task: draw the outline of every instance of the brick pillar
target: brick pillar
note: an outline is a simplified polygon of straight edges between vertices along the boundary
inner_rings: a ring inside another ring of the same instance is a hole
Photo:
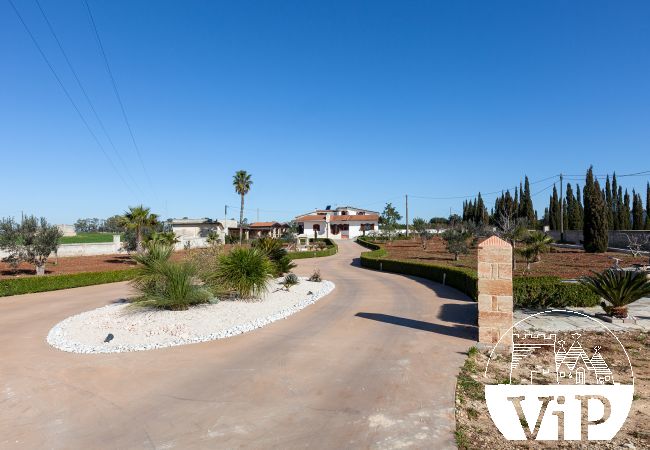
[[[512,332],[507,332],[513,324],[512,250],[512,245],[494,235],[478,244],[478,309],[479,343],[496,344],[503,334],[508,334],[500,343],[510,346],[512,342]]]

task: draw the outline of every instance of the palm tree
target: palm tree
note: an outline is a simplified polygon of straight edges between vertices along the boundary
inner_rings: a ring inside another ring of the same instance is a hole
[[[532,231],[525,240],[525,247],[517,251],[523,256],[524,256],[527,262],[527,270],[530,270],[530,266],[532,262],[539,262],[541,259],[541,254],[549,251],[550,246],[553,242],[552,238],[544,233],[539,231]]]
[[[141,253],[143,249],[143,231],[149,228],[156,226],[158,223],[158,215],[150,212],[150,208],[141,205],[133,207],[129,207],[129,211],[126,211],[122,217],[120,223],[123,228],[135,230],[136,234],[136,248],[138,253]]]
[[[249,191],[253,183],[251,179],[251,175],[244,170],[240,170],[236,172],[233,178],[233,186],[235,187],[235,191],[240,195],[241,199],[240,215],[239,226],[239,239],[241,245],[243,236],[243,226],[244,204],[244,197]]]
[[[586,286],[594,293],[610,303],[610,306],[603,302],[601,306],[611,316],[622,318],[626,318],[628,314],[628,310],[627,305],[643,297],[650,296],[650,281],[644,272],[636,271],[626,271],[618,269],[609,269],[601,273],[581,278],[580,283]]]

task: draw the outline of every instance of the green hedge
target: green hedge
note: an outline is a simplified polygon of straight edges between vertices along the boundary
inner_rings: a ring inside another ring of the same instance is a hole
[[[314,251],[290,252],[289,251],[288,256],[292,259],[301,259],[319,257],[331,256],[337,253],[338,248],[334,241],[328,238],[318,239],[318,241],[325,242],[326,248],[322,250]]]
[[[558,277],[519,277],[514,279],[513,286],[514,301],[516,306],[522,307],[539,308],[558,307],[562,308],[571,306],[574,307],[586,307],[597,306],[600,302],[599,297],[582,284],[564,282]]]
[[[91,272],[71,274],[36,276],[0,280],[0,297],[23,294],[50,291],[101,284],[130,280],[136,275],[136,269],[121,270],[98,272]]]
[[[476,272],[467,269],[444,266],[439,266],[430,264],[411,261],[386,259],[382,258],[386,255],[386,250],[373,243],[359,238],[357,242],[366,247],[374,250],[370,252],[365,252],[361,254],[360,262],[363,267],[391,272],[399,273],[421,277],[437,282],[442,283],[444,278],[445,284],[457,289],[476,301],[477,297],[477,277]]]
[[[569,307],[584,307],[597,306],[601,300],[587,288],[577,283],[570,283],[564,282],[558,277],[516,277],[513,282],[513,295],[515,305],[519,307],[542,308],[556,307],[560,308]],[[361,253],[361,265],[373,269],[417,276],[441,283],[444,274],[446,274],[446,284],[457,289],[476,301],[477,297],[477,275],[474,270],[444,266],[405,260],[384,259],[387,253],[385,249],[374,243],[358,238],[357,242],[361,245],[374,251]]]

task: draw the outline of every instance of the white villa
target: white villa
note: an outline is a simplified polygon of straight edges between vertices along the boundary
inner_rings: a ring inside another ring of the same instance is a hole
[[[312,212],[298,216],[295,219],[298,225],[298,234],[312,238],[353,239],[370,231],[378,230],[379,213],[371,210],[349,206],[338,207],[332,210],[329,206],[325,209],[317,209]]]

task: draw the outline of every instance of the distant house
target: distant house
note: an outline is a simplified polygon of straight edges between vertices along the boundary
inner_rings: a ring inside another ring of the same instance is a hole
[[[272,222],[254,222],[249,225],[249,238],[253,239],[254,238],[267,237],[278,238],[282,236],[288,229],[288,224],[271,221]]]
[[[207,237],[214,232],[222,243],[225,239],[225,233],[223,224],[219,221],[207,218],[202,219],[172,219],[171,223],[172,229],[179,241],[176,245],[177,248],[196,247],[202,247],[207,245]]]
[[[349,206],[342,206],[332,210],[331,208],[321,209],[317,209],[312,212],[298,216],[295,219],[298,225],[298,234],[314,238],[351,239],[364,235],[368,232],[378,230],[379,213],[371,210]]]

